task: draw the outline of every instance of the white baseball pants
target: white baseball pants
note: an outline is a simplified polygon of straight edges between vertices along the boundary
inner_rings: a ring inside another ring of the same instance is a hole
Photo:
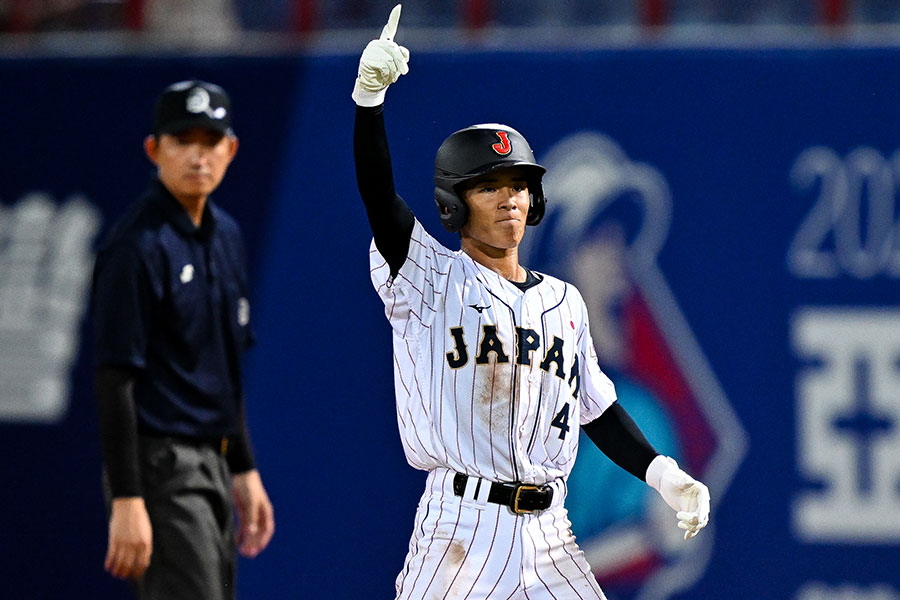
[[[564,505],[565,486],[562,481],[554,482],[554,497],[550,508],[539,513],[518,515],[505,506],[486,502],[486,485],[481,486],[483,498],[471,498],[475,486],[467,486],[465,497],[454,496],[452,483],[454,472],[441,468],[430,472],[416,515],[415,525],[404,567],[396,580],[397,600],[606,600],[574,538]]]

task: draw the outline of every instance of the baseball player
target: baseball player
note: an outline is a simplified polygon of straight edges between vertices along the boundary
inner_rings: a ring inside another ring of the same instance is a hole
[[[369,43],[363,52],[352,97],[357,104],[354,143],[358,184],[374,236],[370,252],[371,277],[393,331],[395,386],[398,425],[408,463],[429,472],[404,566],[396,580],[397,599],[441,598],[498,599],[605,598],[572,535],[565,507],[566,481],[576,455],[580,426],[612,461],[656,489],[673,509],[687,540],[708,522],[709,494],[707,487],[683,472],[671,458],[657,454],[616,399],[614,386],[598,367],[584,302],[574,286],[519,264],[517,251],[527,225],[539,225],[546,206],[541,184],[545,169],[536,162],[527,141],[516,130],[501,124],[475,125],[451,134],[438,149],[435,164],[435,199],[443,226],[460,235],[461,251],[449,250],[429,235],[395,191],[383,116],[385,89],[408,71],[409,51],[393,42],[401,10],[395,6],[380,38]]]

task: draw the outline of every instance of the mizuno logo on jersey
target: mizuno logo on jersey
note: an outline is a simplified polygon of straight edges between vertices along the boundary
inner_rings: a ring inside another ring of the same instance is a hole
[[[511,361],[509,350],[498,335],[496,325],[482,325],[481,337],[477,345],[478,351],[474,359],[475,365],[486,365],[490,363],[492,353],[497,364],[507,363]],[[534,329],[515,327],[515,364],[529,366],[533,365],[534,353],[541,348],[541,337]],[[554,335],[553,340],[544,354],[538,366],[545,372],[552,373],[561,379],[566,379],[566,370],[564,362],[564,340]],[[456,369],[465,366],[469,360],[469,352],[462,327],[451,327],[449,332],[454,344],[454,350],[445,354],[449,368]],[[580,385],[578,358],[576,352],[569,373],[568,384],[574,384],[573,396],[577,395]],[[469,305],[474,308],[488,308]]]
[[[473,304],[468,306],[474,309],[480,314],[481,314],[483,310],[490,308],[490,305],[484,306],[480,306]]]

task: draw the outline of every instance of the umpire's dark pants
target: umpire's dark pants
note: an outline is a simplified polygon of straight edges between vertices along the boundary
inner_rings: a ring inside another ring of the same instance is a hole
[[[140,600],[233,600],[235,596],[235,576],[236,554],[230,472],[224,458],[213,445],[195,444],[173,439],[140,436],[139,441],[140,468],[145,502],[151,522],[153,550],[150,565],[144,576],[133,586]]]

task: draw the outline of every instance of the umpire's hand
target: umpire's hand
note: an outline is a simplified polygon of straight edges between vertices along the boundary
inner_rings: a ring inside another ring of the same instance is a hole
[[[246,472],[233,475],[232,482],[232,488],[238,520],[237,540],[239,551],[246,557],[252,558],[256,556],[266,548],[274,533],[274,514],[272,505],[264,488],[258,471],[254,469]]]
[[[121,579],[139,579],[149,566],[152,552],[152,529],[143,498],[139,497],[113,498],[109,527],[108,551],[105,560],[105,569],[112,575]]]

